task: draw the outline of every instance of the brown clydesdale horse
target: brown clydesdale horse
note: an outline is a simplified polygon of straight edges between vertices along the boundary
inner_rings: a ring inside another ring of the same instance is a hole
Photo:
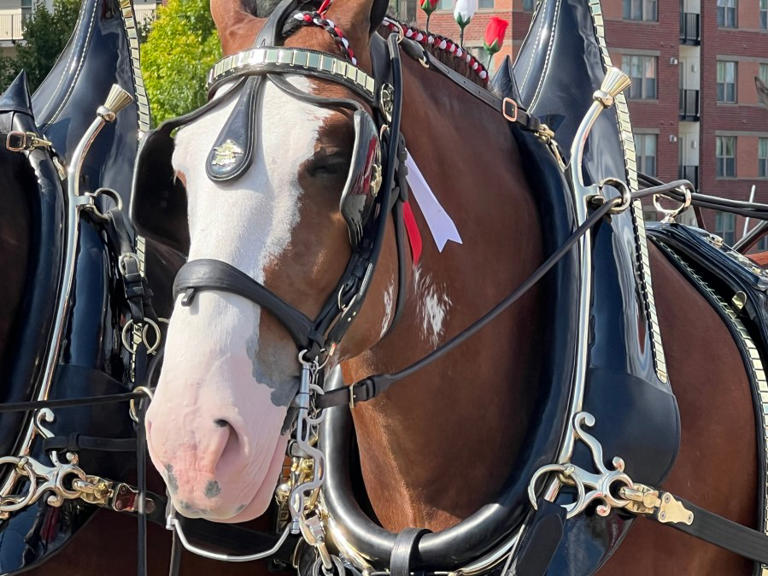
[[[391,228],[365,305],[336,354],[347,383],[410,364],[462,329],[521,283],[542,260],[541,226],[515,142],[499,117],[448,80],[405,57],[402,129],[413,157],[461,232],[464,245],[449,244],[441,254],[427,236],[420,264],[408,269],[409,294],[401,321],[388,333],[396,271],[395,231]],[[418,374],[419,386],[404,381],[379,399],[353,409],[365,490],[378,519],[391,532],[415,525],[437,530],[451,526],[494,497],[516,459],[531,412],[539,366],[548,361],[546,343],[536,337],[537,311],[546,304],[535,290],[481,333]],[[147,419],[152,460],[173,487],[174,503],[182,513],[223,521],[242,521],[262,513],[276,481],[276,465],[285,446],[283,422],[298,372],[293,343],[277,320],[236,295],[202,292],[191,308],[175,305],[158,392]],[[190,258],[217,258],[239,267],[312,319],[342,272],[350,250],[337,205],[351,143],[350,115],[305,105],[267,86],[260,107],[259,143],[250,171],[235,185],[217,185],[208,180],[201,166],[231,108],[226,107],[180,130],[173,165],[186,185],[189,206]],[[749,381],[727,328],[698,294],[651,245],[652,272],[671,379],[679,402],[683,427],[681,450],[664,488],[737,522],[754,527],[757,468],[754,418]],[[718,548],[641,520],[600,574],[751,574],[751,563]],[[265,21],[246,12],[236,0],[211,2],[225,55],[250,48]],[[347,35],[362,68],[370,72],[369,39],[373,0],[337,0],[327,14]],[[286,44],[337,53],[337,46],[322,29],[302,28],[287,39]],[[343,87],[317,80],[294,80],[302,89],[327,96],[351,97]],[[418,228],[428,230],[417,209]]]
[[[401,321],[387,334],[396,277],[396,249],[392,226],[364,308],[335,354],[348,383],[373,373],[390,372],[418,359],[470,323],[526,279],[543,258],[541,225],[516,144],[502,119],[451,82],[404,57],[403,131],[411,153],[461,232],[463,245],[449,244],[441,254],[426,234],[420,265],[408,268],[409,294]],[[494,497],[515,462],[530,417],[539,367],[548,360],[546,344],[536,334],[537,313],[547,302],[534,290],[485,330],[416,376],[419,386],[405,381],[380,398],[353,410],[365,489],[378,520],[391,531],[419,525],[436,531],[451,526]],[[172,490],[175,506],[184,513],[224,522],[246,520],[260,515],[270,501],[285,446],[284,422],[299,370],[292,341],[277,320],[235,295],[200,293],[192,307],[175,306],[169,331],[165,364],[147,424],[152,459]],[[346,227],[337,210],[351,142],[351,119],[346,113],[304,105],[267,86],[261,103],[258,142],[250,171],[235,185],[213,185],[202,167],[229,110],[225,107],[180,130],[173,162],[188,191],[190,258],[217,257],[240,268],[312,318],[344,269],[349,253]],[[653,246],[649,246],[657,302],[669,369],[682,416],[682,447],[664,488],[703,507],[745,525],[754,526],[757,470],[754,417],[749,383],[738,352],[720,318]],[[601,575],[751,575],[751,563],[718,548],[649,522],[639,521]],[[69,573],[122,573],[134,525],[126,518],[122,538],[97,522],[57,559],[57,566],[78,566]],[[249,48],[265,21],[244,11],[237,0],[213,0],[212,9],[226,55]],[[369,41],[373,0],[337,0],[328,14],[346,33],[363,69],[370,71]],[[303,28],[289,38],[286,44],[336,53],[337,46],[322,29]],[[303,90],[350,98],[340,85],[294,79]],[[254,567],[208,566],[199,569],[223,575]],[[155,547],[152,570],[162,572],[163,552]],[[184,574],[196,574],[199,565],[185,564]],[[416,209],[418,228],[427,230],[422,214]]]

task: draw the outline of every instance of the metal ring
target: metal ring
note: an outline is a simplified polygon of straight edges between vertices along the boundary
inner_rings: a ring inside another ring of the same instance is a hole
[[[150,402],[154,399],[154,394],[153,390],[146,386],[136,386],[133,390],[134,393],[139,392],[143,393],[149,398]],[[131,399],[129,405],[129,416],[135,423],[139,423],[138,413],[136,408],[135,399]]]
[[[140,262],[138,257],[135,253],[131,252],[125,252],[120,255],[118,262],[118,267],[122,275],[126,275],[129,271],[126,269],[128,261],[133,260],[136,264],[137,270],[140,270]]]
[[[93,192],[87,192],[83,195],[86,197],[92,198],[93,202],[87,205],[86,207],[93,215],[102,220],[106,220],[107,216],[99,210],[94,201],[101,195],[105,195],[112,199],[116,204],[116,209],[121,212],[123,208],[123,201],[119,194],[114,190],[110,188],[102,187]]]
[[[157,323],[150,319],[145,317],[145,323],[141,332],[142,342],[147,349],[147,354],[152,355],[159,349],[162,339],[162,334]],[[132,354],[136,353],[137,347],[135,342],[130,342],[128,338],[129,333],[134,325],[134,321],[130,318],[124,326],[121,333],[121,341],[126,350]],[[151,326],[155,332],[155,340],[151,346],[148,341],[148,331]]]
[[[136,352],[136,345],[132,343],[128,340],[128,335],[134,323],[132,319],[129,319],[124,326],[121,333],[121,339],[123,347],[130,353],[133,354]]]
[[[321,363],[317,363],[317,356],[313,361],[308,361],[304,358],[309,351],[308,349],[302,349],[298,354],[298,361],[304,366],[311,366],[317,370],[324,368],[328,362],[329,358],[327,354],[325,360]],[[323,354],[327,350],[322,347],[318,353]]]
[[[387,19],[397,30],[398,38],[398,44],[401,44],[402,42],[405,38],[405,31],[403,27],[399,22],[395,20]]]
[[[604,186],[610,186],[618,190],[620,194],[620,202],[614,206],[608,211],[612,214],[619,214],[627,210],[631,206],[632,202],[631,193],[628,186],[624,181],[614,177],[609,177],[604,179],[599,183],[598,187],[601,193],[602,193]],[[615,198],[610,201],[615,202]]]
[[[159,349],[162,338],[162,334],[158,324],[151,319],[147,318],[145,320],[145,324],[142,331],[142,339],[144,344],[147,348],[147,354],[152,355]],[[148,345],[147,333],[150,326],[155,330],[155,343],[151,346]]]

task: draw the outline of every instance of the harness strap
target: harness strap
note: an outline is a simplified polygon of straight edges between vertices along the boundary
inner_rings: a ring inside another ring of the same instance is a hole
[[[615,198],[594,211],[569,237],[564,244],[550,256],[515,290],[485,314],[447,342],[418,361],[396,373],[374,375],[357,382],[348,387],[329,391],[317,397],[316,406],[321,409],[348,404],[352,406],[358,402],[368,401],[385,391],[393,384],[409,376],[443,356],[479,331],[529,291],[562,259],[587,231],[601,221],[621,199]]]
[[[686,509],[692,512],[693,520],[690,525],[683,522],[669,523],[668,525],[688,534],[760,563],[768,564],[768,535],[761,532],[736,523],[718,515],[692,504],[684,499],[678,499]],[[659,522],[663,522],[658,513],[653,518]]]
[[[453,82],[496,111],[501,113],[508,121],[516,124],[526,131],[537,133],[541,131],[543,125],[540,120],[511,98],[501,99],[487,89],[476,84],[475,82],[446,65],[415,41],[408,39],[404,39],[400,42],[405,52],[412,58],[427,63],[429,67],[433,67]]]
[[[201,259],[188,261],[179,271],[174,281],[173,292],[174,298],[183,293],[182,306],[191,306],[197,292],[211,290],[227,292],[241,296],[262,306],[282,322],[297,345],[306,347],[310,338],[312,323],[306,316],[237,268],[225,262],[213,259]]]
[[[130,401],[139,399],[147,395],[142,391],[131,392],[76,398],[52,399],[48,400],[0,403],[0,413],[33,411],[44,408],[54,409],[87,406],[92,406]],[[88,384],[91,389],[120,389],[123,384],[105,373],[91,367],[68,364],[58,364],[55,371],[55,389],[58,385],[66,390],[66,382],[77,381]]]
[[[116,438],[98,437],[83,435],[77,433],[73,433],[66,436],[56,436],[43,439],[43,447],[45,451],[56,450],[63,450],[71,452],[76,452],[84,450],[89,451],[114,452],[134,452],[137,447],[137,443],[136,438]]]
[[[410,566],[419,542],[422,536],[431,532],[427,529],[407,528],[398,534],[395,540],[390,557],[390,576],[411,576],[411,571]]]
[[[544,576],[562,539],[566,518],[566,510],[559,505],[540,498],[534,517],[519,546],[513,573],[517,576]]]

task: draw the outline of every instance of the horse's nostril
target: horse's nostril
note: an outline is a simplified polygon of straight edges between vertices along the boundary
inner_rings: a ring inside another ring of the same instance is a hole
[[[223,428],[229,426],[229,423],[224,419],[219,418],[214,420],[214,424],[219,427]]]

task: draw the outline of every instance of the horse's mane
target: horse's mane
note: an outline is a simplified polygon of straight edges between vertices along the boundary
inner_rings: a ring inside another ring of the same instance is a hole
[[[388,34],[397,30],[398,26],[402,27],[406,37],[422,45],[429,53],[456,72],[463,75],[482,87],[487,85],[489,76],[485,66],[463,47],[449,38],[436,34],[426,32],[398,21],[388,15],[382,24],[381,30]]]
[[[468,78],[484,88],[488,82],[488,73],[484,65],[480,62],[464,48],[449,38],[437,34],[429,33],[403,23],[388,15],[384,20],[379,30],[385,34],[397,31],[398,27],[402,27],[406,37],[420,44],[433,56],[452,69]],[[240,0],[241,5],[246,12],[259,17],[268,17],[280,0]],[[290,20],[287,24],[287,34],[295,30],[297,26],[296,21]]]

